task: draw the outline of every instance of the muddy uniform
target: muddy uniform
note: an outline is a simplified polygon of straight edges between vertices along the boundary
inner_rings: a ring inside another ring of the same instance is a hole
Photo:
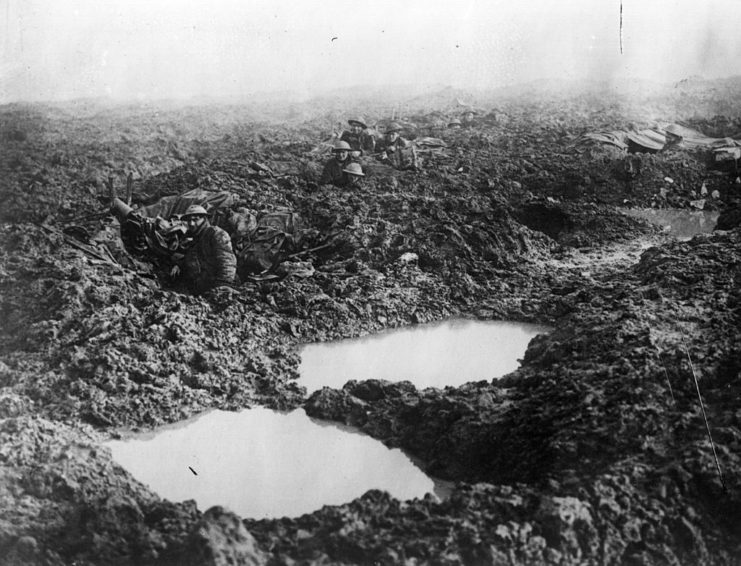
[[[409,147],[410,143],[400,136],[392,142],[382,139],[377,147],[378,152],[382,153],[381,158],[382,162],[388,160],[387,162],[397,169],[402,169],[405,165],[403,158],[401,149]]]
[[[194,236],[194,243],[187,251],[183,260],[183,274],[194,293],[203,293],[216,287],[235,283],[236,269],[236,258],[233,252],[230,238],[226,231],[218,227],[210,225],[206,220]]]
[[[364,132],[361,132],[357,134],[349,131],[344,131],[340,137],[340,141],[345,141],[350,145],[353,151],[360,151],[366,155],[373,154],[376,143],[374,138],[370,135]]]
[[[334,157],[325,164],[320,180],[320,184],[332,184],[338,187],[345,187],[348,183],[348,176],[343,170],[350,160],[341,161]]]

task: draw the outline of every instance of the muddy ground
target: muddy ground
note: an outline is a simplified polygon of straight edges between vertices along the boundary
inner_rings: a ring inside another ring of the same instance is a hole
[[[615,92],[486,97],[448,90],[409,100],[402,117],[409,138],[435,132],[450,144],[442,154],[423,154],[423,170],[398,172],[372,164],[360,192],[317,186],[324,142],[342,117],[362,111],[372,121],[388,119],[392,105],[375,100],[318,99],[304,104],[111,105],[98,101],[43,105],[12,104],[0,108],[2,176],[0,218],[0,564],[738,564],[741,556],[741,236],[737,208],[741,190],[734,170],[712,171],[709,152],[684,150],[636,157],[578,142],[586,131],[651,126],[654,120],[680,121],[718,137],[739,133],[738,81],[694,82],[628,99]],[[224,510],[162,500],[112,461],[103,441],[187,418],[208,408],[237,409],[259,405],[287,409],[303,406],[311,416],[348,423],[417,457],[428,473],[456,483],[451,499],[400,502],[377,490],[345,505],[290,519],[249,521]],[[109,176],[122,193],[126,174],[133,173],[135,203],[195,188],[232,191],[254,212],[289,208],[300,213],[310,229],[306,245],[331,244],[299,258],[314,268],[313,275],[245,283],[234,293],[195,297],[175,291],[161,269],[123,250],[115,220],[106,213]],[[454,315],[551,324],[556,330],[532,341],[520,369],[501,380],[419,391],[408,383],[350,382],[341,391],[325,389],[306,399],[298,375],[298,345],[442,319]],[[704,196],[703,207],[723,212],[724,230],[678,243],[654,227],[618,213],[616,206],[693,207]],[[424,129],[466,97],[481,109],[476,127],[459,131]],[[693,374],[702,394],[718,464],[711,448]]]

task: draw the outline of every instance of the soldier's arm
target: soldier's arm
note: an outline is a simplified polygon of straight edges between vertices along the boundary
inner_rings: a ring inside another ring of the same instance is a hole
[[[386,150],[387,149],[386,144],[383,140],[379,140],[381,141],[376,142],[375,151],[378,157],[377,158],[378,160],[383,161],[388,159],[388,154]]]
[[[214,279],[216,286],[225,285],[230,285],[235,282],[236,270],[236,258],[233,252],[231,241],[227,233],[223,230],[215,230],[212,236],[215,262],[215,268]]]

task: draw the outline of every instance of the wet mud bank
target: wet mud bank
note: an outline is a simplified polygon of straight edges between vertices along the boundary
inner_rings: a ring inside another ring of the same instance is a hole
[[[724,230],[678,243],[645,222],[622,215],[613,206],[664,204],[689,207],[706,169],[700,156],[649,156],[628,183],[621,172],[624,158],[564,151],[587,125],[622,125],[631,110],[589,110],[590,101],[505,102],[474,130],[454,134],[443,157],[428,156],[420,173],[372,169],[361,193],[316,186],[323,155],[311,151],[325,134],[320,116],[269,120],[255,109],[190,107],[166,112],[137,108],[2,107],[3,129],[17,133],[2,139],[2,224],[0,228],[0,500],[0,564],[282,564],[286,563],[365,564],[734,564],[741,552],[739,471],[741,467],[741,231],[729,220]],[[289,409],[302,406],[313,417],[349,424],[418,458],[428,473],[457,483],[450,499],[401,502],[380,491],[296,518],[257,520],[239,517],[225,508],[199,509],[193,503],[166,502],[114,463],[102,443],[125,432],[183,420],[210,408],[233,410],[254,406]],[[301,258],[313,268],[272,281],[246,282],[232,292],[195,297],[176,291],[158,267],[125,253],[115,224],[105,212],[107,177],[134,171],[135,202],[196,187],[232,191],[252,211],[288,207],[299,213],[324,247]],[[410,384],[370,380],[315,392],[307,399],[299,379],[297,346],[455,316],[547,323],[555,330],[532,341],[519,370],[497,381],[420,391]],[[734,179],[708,173],[706,183],[721,195],[706,206],[732,210]],[[721,475],[709,443],[693,373],[700,388]]]

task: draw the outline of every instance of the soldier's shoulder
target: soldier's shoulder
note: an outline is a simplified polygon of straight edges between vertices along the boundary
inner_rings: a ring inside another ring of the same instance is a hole
[[[229,234],[222,228],[214,225],[210,225],[207,229],[207,232],[210,237],[217,241],[224,242],[224,241],[231,242]]]

